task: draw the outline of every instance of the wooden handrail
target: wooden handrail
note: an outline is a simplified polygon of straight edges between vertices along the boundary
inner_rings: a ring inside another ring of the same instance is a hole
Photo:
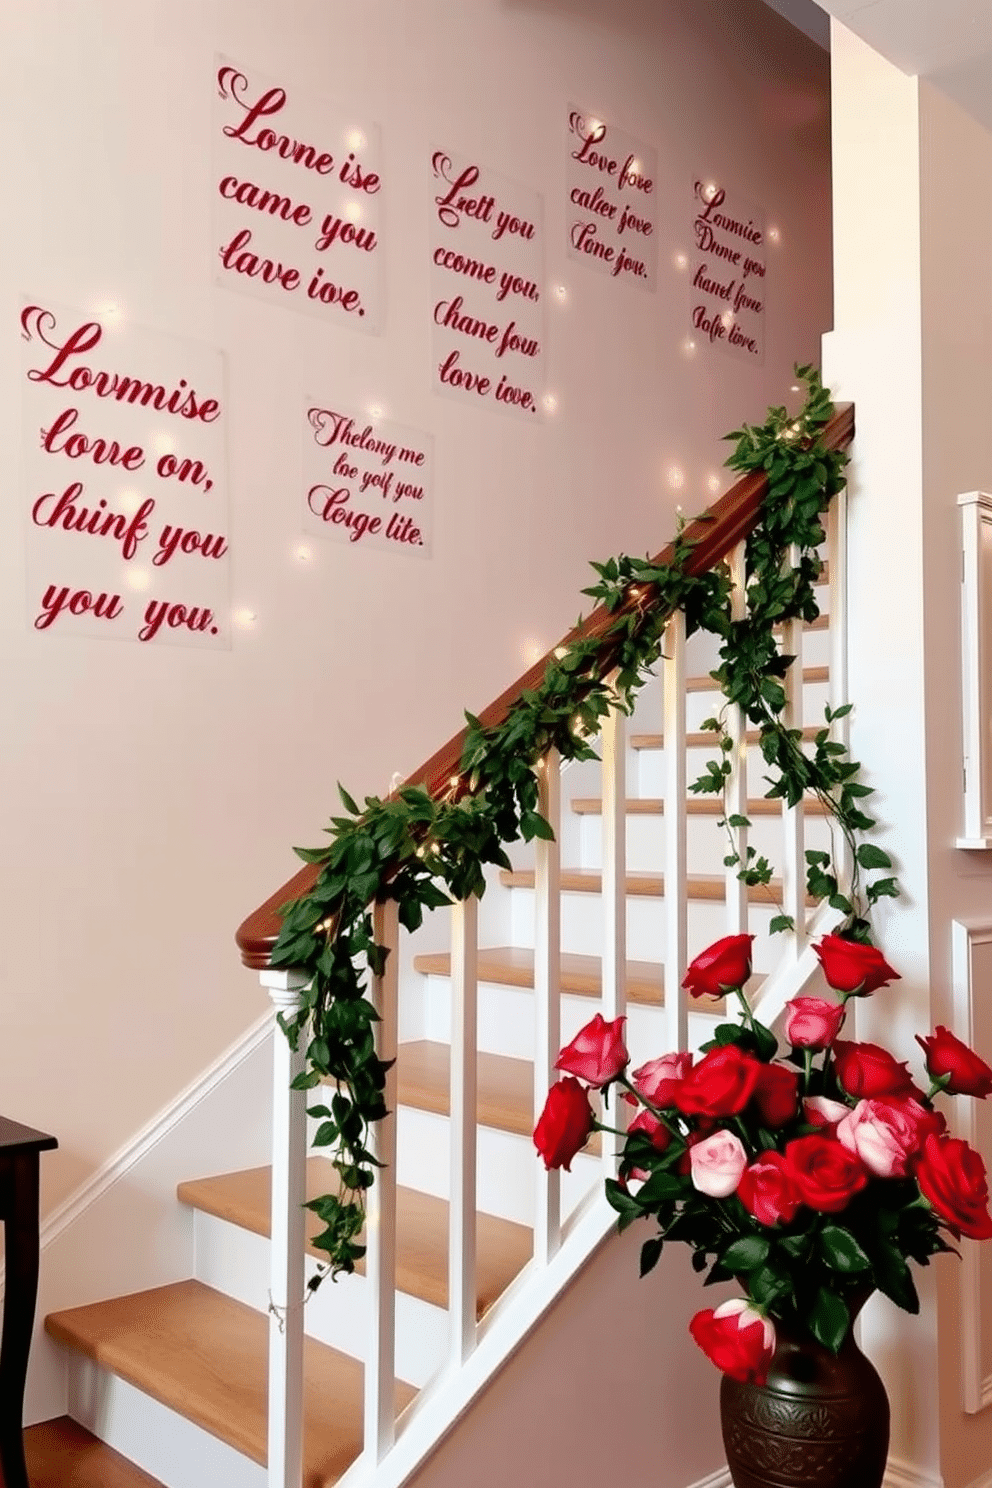
[[[753,473],[738,481],[702,515],[689,523],[682,537],[694,544],[687,566],[690,574],[705,573],[745,538],[756,524],[767,485],[767,477]],[[257,969],[266,968],[281,925],[279,907],[307,893],[320,872],[315,865],[305,865],[244,920],[235,936],[244,965]],[[580,638],[603,636],[624,610],[622,606],[610,613],[602,604],[477,716],[487,728],[500,723],[523,691],[539,686],[555,650]],[[466,732],[464,728],[407,778],[403,785],[419,785],[436,795],[458,773]],[[847,448],[854,438],[854,407],[847,403],[839,407],[820,435],[827,449]],[[670,562],[675,548],[671,543],[652,560],[657,566]]]

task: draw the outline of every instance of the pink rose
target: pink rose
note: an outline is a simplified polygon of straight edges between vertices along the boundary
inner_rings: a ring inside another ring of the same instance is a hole
[[[848,1105],[822,1096],[806,1097],[803,1102],[803,1112],[807,1123],[818,1128],[834,1128],[852,1111]]]
[[[593,1018],[560,1053],[555,1065],[556,1070],[579,1077],[591,1086],[601,1087],[611,1082],[625,1067],[629,1061],[629,1055],[623,1041],[623,1028],[626,1018],[622,1016],[608,1024],[598,1012]]]
[[[928,1111],[912,1098],[900,1099],[862,1099],[837,1125],[836,1138],[851,1152],[858,1156],[868,1170],[877,1176],[886,1178],[907,1176],[910,1160],[921,1148],[926,1135],[939,1132],[943,1127],[943,1117]]]
[[[775,1326],[744,1298],[734,1298],[713,1309],[705,1309],[690,1320],[689,1329],[694,1340],[716,1367],[736,1380],[764,1385],[776,1345]]]
[[[732,1132],[722,1129],[691,1147],[689,1154],[692,1185],[700,1192],[713,1198],[724,1198],[735,1192],[747,1164],[747,1155],[741,1141]]]
[[[687,1053],[670,1053],[648,1062],[633,1072],[632,1081],[636,1090],[649,1102],[658,1107],[673,1106],[675,1091],[693,1066],[693,1054]]]
[[[792,999],[786,1008],[785,1037],[793,1047],[823,1050],[829,1047],[837,1036],[845,1017],[845,1006],[821,998],[800,996]]]

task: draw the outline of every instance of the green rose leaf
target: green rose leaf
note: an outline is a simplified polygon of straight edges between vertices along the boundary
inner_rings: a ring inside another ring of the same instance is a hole
[[[871,1261],[852,1234],[842,1227],[835,1225],[826,1225],[820,1234],[818,1242],[819,1250],[828,1266],[842,1274],[853,1274],[871,1268]]]
[[[735,1273],[752,1271],[763,1264],[769,1254],[770,1242],[767,1238],[755,1235],[743,1237],[730,1245],[720,1256],[720,1264],[728,1270]]]
[[[810,1328],[815,1338],[834,1354],[838,1352],[847,1334],[850,1323],[849,1309],[843,1299],[824,1288],[820,1288],[809,1317]]]

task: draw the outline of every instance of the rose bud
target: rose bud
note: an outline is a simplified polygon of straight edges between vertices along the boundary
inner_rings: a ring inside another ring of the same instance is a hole
[[[801,996],[793,998],[786,1008],[785,1037],[792,1047],[815,1050],[824,1050],[832,1045],[845,1018],[844,1006],[821,998]]]
[[[930,1134],[925,1138],[923,1154],[916,1166],[916,1176],[921,1192],[955,1235],[981,1240],[992,1238],[992,1216],[989,1211],[989,1193],[986,1172],[981,1156],[964,1141],[947,1136]]]
[[[708,995],[719,999],[727,991],[741,988],[751,975],[751,946],[754,936],[749,934],[738,934],[722,937],[698,955],[690,964],[682,985],[695,997]]]
[[[835,989],[849,995],[867,996],[879,988],[901,977],[886,962],[877,947],[849,940],[827,933],[813,948],[821,964],[828,984]]]
[[[780,1064],[761,1064],[752,1101],[759,1111],[762,1125],[768,1128],[782,1127],[794,1119],[798,1111],[798,1073]]]
[[[881,1097],[909,1095],[915,1089],[911,1075],[905,1062],[900,1063],[883,1047],[869,1043],[857,1043],[838,1040],[833,1047],[836,1077],[846,1093],[857,1099],[872,1099]]]
[[[927,1111],[913,1099],[895,1099],[889,1100],[861,1100],[855,1108],[847,1112],[836,1128],[836,1139],[850,1152],[858,1156],[869,1171],[880,1178],[905,1177],[909,1170],[909,1161],[920,1148],[928,1131],[939,1130],[943,1119]]]
[[[754,1093],[762,1067],[754,1057],[732,1044],[709,1050],[700,1062],[691,1069],[673,1094],[673,1103],[682,1114],[714,1117],[738,1114],[745,1108]]]
[[[692,1338],[717,1368],[740,1382],[764,1385],[767,1381],[768,1369],[775,1352],[776,1340],[774,1325],[743,1298],[734,1298],[713,1309],[707,1309],[696,1314],[688,1324]]]
[[[693,1055],[687,1052],[666,1054],[643,1065],[633,1072],[632,1079],[635,1089],[648,1101],[659,1108],[674,1105],[675,1092],[682,1080],[693,1067]]]
[[[833,1128],[850,1113],[851,1108],[845,1104],[822,1096],[806,1097],[803,1102],[803,1113],[808,1124],[821,1128]]]
[[[664,1151],[669,1145],[672,1139],[672,1134],[662,1121],[647,1109],[642,1109],[630,1123],[627,1129],[628,1136],[636,1132],[641,1132],[648,1136],[653,1147],[660,1152]]]
[[[691,1179],[694,1187],[700,1192],[714,1198],[726,1198],[735,1191],[747,1164],[747,1153],[737,1136],[726,1130],[720,1130],[691,1147],[689,1154]]]
[[[770,1151],[763,1154],[744,1171],[736,1193],[746,1209],[763,1225],[773,1226],[779,1223],[790,1223],[803,1201],[783,1155],[776,1151]]]
[[[579,1032],[569,1045],[562,1049],[554,1067],[558,1070],[578,1077],[595,1087],[607,1085],[623,1070],[629,1061],[629,1055],[623,1041],[623,1028],[626,1018],[621,1016],[608,1024],[598,1012],[592,1021]]]
[[[795,1139],[786,1145],[785,1158],[790,1174],[805,1204],[818,1212],[838,1212],[844,1209],[855,1194],[865,1187],[868,1181],[868,1173],[861,1161],[833,1138],[818,1134]]]
[[[949,1075],[950,1079],[944,1088],[951,1094],[960,1094],[983,1098],[992,1093],[992,1068],[944,1026],[937,1025],[935,1032],[927,1038],[917,1035],[917,1041],[925,1052],[927,1069],[933,1081]]]
[[[571,1160],[585,1144],[592,1129],[594,1118],[586,1089],[573,1077],[565,1077],[550,1088],[544,1108],[533,1133],[534,1144],[544,1160],[547,1169],[563,1167],[569,1172]]]

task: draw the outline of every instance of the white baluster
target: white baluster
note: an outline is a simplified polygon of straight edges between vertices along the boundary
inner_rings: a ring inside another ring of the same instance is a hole
[[[554,831],[554,841],[537,840],[535,844],[535,940],[534,963],[535,1006],[535,1050],[534,1073],[535,1122],[543,1108],[549,1087],[556,1078],[554,1067],[560,1048],[560,756],[554,749],[538,763],[539,809]],[[560,1247],[560,1170],[547,1171],[538,1162],[534,1249],[537,1265],[547,1265]]]
[[[830,643],[830,670],[829,695],[831,710],[837,709],[848,702],[847,601],[847,529],[848,492],[845,486],[831,501],[827,518]],[[852,866],[849,846],[842,833],[837,832],[834,841],[834,857],[841,891],[846,893],[850,883]],[[831,738],[847,747],[849,743],[849,714],[831,724]]]
[[[665,808],[665,930],[664,987],[667,1049],[686,1050],[688,1042],[687,997],[682,985],[687,965],[687,845],[686,822],[686,704],[685,620],[682,612],[675,612],[665,630],[663,683],[664,689]]]
[[[794,957],[802,951],[806,938],[805,869],[805,829],[804,804],[802,800],[791,809],[785,801],[782,807],[783,844],[783,912],[792,919],[795,928],[792,937]],[[786,701],[783,717],[786,728],[802,730],[804,723],[803,694],[803,622],[798,619],[786,623],[783,632],[783,651],[795,658],[785,678]],[[800,560],[800,551],[796,545],[788,549],[787,563],[796,568]],[[801,739],[797,747],[802,748]]]
[[[268,1419],[268,1488],[301,1488],[302,1478],[305,1223],[306,1173],[306,1092],[291,1090],[292,1081],[303,1071],[308,1034],[302,1032],[295,1052],[277,1022],[273,1032],[273,1086]],[[260,982],[267,990],[276,1012],[289,1020],[300,1010],[302,990],[310,979],[300,971],[261,971]]]
[[[371,1126],[367,1147],[382,1166],[375,1169],[375,1182],[367,1196],[367,1239],[366,1274],[370,1308],[370,1336],[365,1368],[365,1454],[373,1465],[381,1461],[393,1444],[395,1429],[395,1263],[396,1241],[396,1067],[394,1062],[386,1075],[384,1099],[389,1115]],[[384,1061],[396,1060],[398,1031],[398,906],[394,900],[374,906],[374,940],[389,951],[382,977],[373,977],[370,998],[381,1020],[375,1026],[378,1057]]]
[[[477,944],[478,900],[474,897],[453,905],[451,933],[451,999],[450,1139],[449,1280],[450,1358],[456,1368],[473,1352],[476,1340],[476,1229],[477,1039]]]
[[[608,1022],[626,1014],[626,717],[620,709],[614,707],[604,720],[601,736],[602,786],[601,838],[602,844],[602,896],[604,916],[602,955],[602,1015]],[[602,1154],[605,1176],[616,1177],[620,1139],[605,1131],[602,1135]],[[612,1125],[623,1128],[625,1109],[614,1090],[609,1116]]]
[[[727,816],[747,817],[748,802],[747,743],[746,739],[747,719],[739,705],[733,704],[728,708],[728,733],[734,747],[727,757],[731,767],[725,794]],[[747,866],[748,831],[747,827],[729,827],[729,835],[733,850],[739,858],[737,865],[727,867],[725,897],[728,934],[747,934],[749,925],[748,890],[738,873]],[[746,580],[745,545],[742,541],[734,550],[729,560],[732,584],[731,599],[731,617],[735,622],[743,619],[746,612]]]

